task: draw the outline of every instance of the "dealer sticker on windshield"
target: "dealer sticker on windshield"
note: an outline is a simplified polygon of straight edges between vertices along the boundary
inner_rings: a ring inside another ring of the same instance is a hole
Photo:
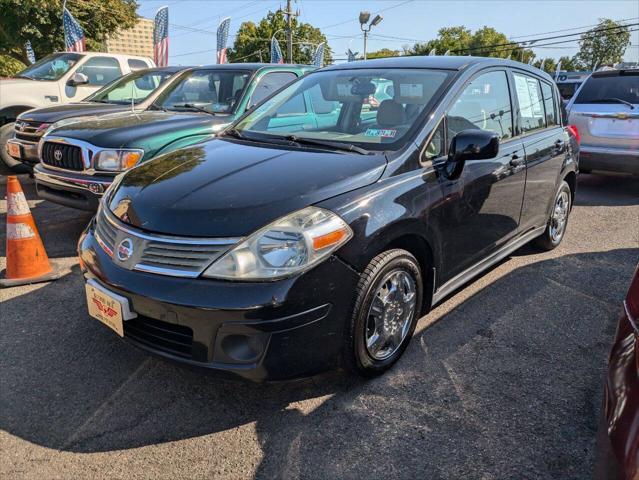
[[[365,131],[365,136],[373,137],[390,138],[394,138],[396,134],[397,130],[393,129],[374,129],[370,128]]]

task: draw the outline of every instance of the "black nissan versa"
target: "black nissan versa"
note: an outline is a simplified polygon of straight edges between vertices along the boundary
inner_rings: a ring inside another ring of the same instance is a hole
[[[578,144],[559,114],[560,97],[551,77],[539,70],[517,62],[488,58],[435,56],[382,59],[337,65],[308,74],[272,96],[240,118],[217,139],[161,156],[118,177],[103,199],[98,213],[79,241],[80,262],[85,275],[89,313],[135,344],[164,357],[255,380],[287,379],[343,364],[365,375],[375,375],[389,368],[403,353],[419,317],[454,290],[530,240],[545,250],[558,246],[564,235],[576,187]],[[393,83],[392,97],[382,101],[376,111],[361,108],[380,82]]]

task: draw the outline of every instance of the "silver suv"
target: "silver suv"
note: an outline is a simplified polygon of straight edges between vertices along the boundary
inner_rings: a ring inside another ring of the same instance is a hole
[[[639,69],[612,69],[594,72],[581,86],[567,106],[569,123],[576,126],[581,138],[580,163],[580,171],[584,173],[597,170],[639,174]]]

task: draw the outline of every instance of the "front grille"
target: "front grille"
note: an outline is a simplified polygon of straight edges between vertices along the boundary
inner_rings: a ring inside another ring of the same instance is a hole
[[[97,241],[102,247],[113,259],[116,264],[124,268],[165,275],[191,278],[199,276],[209,265],[239,241],[235,238],[213,239],[198,239],[182,237],[171,237],[149,234],[124,225],[107,212],[104,205],[96,219],[95,234]],[[130,259],[120,260],[115,253],[119,244],[126,238],[130,239],[133,245],[133,253]]]
[[[193,332],[191,328],[181,325],[174,324],[153,319],[143,316],[139,316],[131,320],[124,321],[124,335],[150,348],[185,358],[192,358]]]
[[[84,167],[81,148],[77,146],[53,142],[45,142],[42,147],[41,161],[45,164],[59,168],[78,171],[84,170]],[[56,152],[61,152],[57,155],[59,158],[56,157]]]
[[[49,124],[40,122],[23,121],[19,120],[15,122],[14,128],[15,134],[15,138],[24,140],[37,142],[42,136]]]

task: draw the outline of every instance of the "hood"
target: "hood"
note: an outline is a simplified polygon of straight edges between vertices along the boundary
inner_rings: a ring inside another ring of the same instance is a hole
[[[291,150],[278,147],[249,145],[226,139],[216,139],[190,148],[176,151],[145,163],[125,174],[109,201],[109,208],[122,221],[148,231],[170,235],[204,237],[228,237],[245,236],[276,219],[294,211],[332,197],[370,184],[379,179],[386,165],[386,157],[381,154],[364,155],[295,149]]]
[[[53,123],[63,119],[80,116],[94,116],[114,112],[130,110],[130,105],[126,105],[86,102],[73,103],[31,110],[22,114],[18,118],[19,120],[46,123]]]
[[[144,111],[135,113],[125,113],[80,123],[75,123],[51,130],[49,134],[55,136],[67,137],[85,141],[100,147],[121,148],[125,147],[138,148],[143,147],[149,139],[156,138],[166,135],[178,139],[180,130],[188,131],[189,136],[201,133],[209,134],[213,133],[213,126],[220,123],[227,123],[231,118],[227,115],[214,116],[203,113],[181,113],[157,111]]]

